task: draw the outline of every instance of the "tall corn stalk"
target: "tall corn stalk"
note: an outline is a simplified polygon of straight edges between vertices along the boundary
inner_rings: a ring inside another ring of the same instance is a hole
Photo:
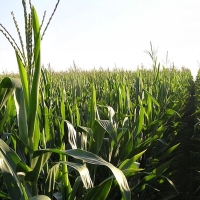
[[[38,115],[39,94],[39,90],[41,73],[41,40],[54,14],[59,3],[59,0],[58,1],[52,14],[41,37],[41,29],[42,25],[40,26],[38,17],[34,6],[29,2],[30,13],[28,13],[27,5],[25,0],[22,0],[23,10],[24,10],[25,30],[25,43],[26,47],[24,47],[20,30],[19,28],[13,12],[12,11],[13,20],[17,30],[18,35],[20,40],[21,48],[17,45],[14,39],[9,33],[5,27],[0,23],[0,30],[8,40],[14,49],[15,51],[18,66],[20,77],[20,81],[17,79],[10,79],[11,87],[13,87],[14,93],[15,103],[17,112],[17,116],[19,131],[19,137],[24,147],[24,152],[21,148],[21,152],[24,158],[26,157],[28,163],[31,167],[35,167],[35,160],[33,157],[33,152],[39,148],[40,133]],[[32,195],[38,195],[37,183],[35,179],[31,184]],[[45,17],[44,14],[43,21]]]

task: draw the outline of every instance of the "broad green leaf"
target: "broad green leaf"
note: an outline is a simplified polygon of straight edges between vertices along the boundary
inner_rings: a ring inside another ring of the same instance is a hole
[[[94,137],[90,138],[90,142],[89,151],[95,154],[99,154],[98,153],[100,150],[103,142],[104,134],[105,136],[105,131],[103,127],[99,125],[98,121],[95,120],[93,123],[92,130],[93,136]]]
[[[139,153],[133,157],[134,162],[138,160],[146,151],[145,149],[144,151],[143,151]]]
[[[179,145],[180,143],[177,144],[171,147],[164,152],[163,152],[161,156],[158,157],[159,160],[162,160],[169,156]]]
[[[67,162],[68,161],[64,162],[60,161],[59,164],[66,164],[75,169],[79,172],[81,178],[84,185],[86,189],[92,188],[93,186],[92,179],[91,181],[90,175],[88,169],[85,165],[77,163]]]
[[[87,127],[81,126],[76,127],[78,128],[78,130],[86,132],[90,137],[92,137],[92,133],[93,135],[92,130],[92,129]]]
[[[89,191],[84,199],[85,200],[105,200],[107,197],[110,191],[113,180],[114,179],[108,179],[106,180],[97,186],[89,190]]]
[[[148,182],[154,179],[155,177],[156,179],[156,175],[154,174],[148,174],[150,175],[146,175],[144,178],[143,177],[141,181],[139,178],[140,181],[137,185],[131,188],[131,191],[135,192],[134,191],[136,188],[137,192],[137,193],[143,191],[146,187],[147,182]]]
[[[135,162],[135,164],[134,168],[130,168],[122,170],[122,171],[126,177],[131,177],[135,176],[136,172],[144,171],[146,169],[138,168],[139,164],[140,163]]]
[[[81,186],[82,180],[80,176],[79,175],[76,179],[72,189],[72,192],[70,194],[69,200],[74,200],[76,197],[76,195],[78,191],[80,184]]]
[[[75,106],[76,120],[76,126],[80,126],[81,122],[81,118],[78,106],[77,107],[77,103]]]
[[[123,170],[131,168],[139,168],[139,163],[135,162],[147,151],[145,150],[140,153],[136,155],[132,158],[131,159],[127,159],[121,163],[121,166],[120,164],[119,169]]]
[[[172,109],[169,109],[165,112],[164,117],[167,117],[168,118],[174,115],[175,114],[179,117],[181,117],[179,113]]]
[[[13,85],[10,78],[6,77],[1,81],[0,86],[0,110],[2,107],[11,95],[14,89]]]
[[[2,136],[4,135],[5,137],[5,133],[2,132],[5,132],[5,127],[6,123],[9,127],[13,127],[11,126],[15,124],[9,125],[12,123],[12,119],[16,117],[16,113],[15,104],[13,96],[10,96],[7,100],[6,104],[5,102],[5,106],[6,110],[5,108],[4,113],[5,114],[1,115],[0,126],[0,133],[3,133]],[[1,112],[1,108],[0,110]]]
[[[97,120],[97,122],[110,136],[115,143],[117,143],[117,133],[111,121],[107,120]]]
[[[158,102],[147,90],[143,89],[143,90],[145,93],[145,95],[146,93],[149,98],[150,96],[150,98],[155,105],[159,107],[160,107],[159,103]]]
[[[72,149],[76,149],[77,148],[76,141],[76,132],[73,126],[69,121],[65,120],[63,121],[66,122],[68,129],[68,141],[70,144],[72,148]]]
[[[139,116],[138,117],[135,125],[136,127],[136,136],[142,131],[144,123],[144,119],[145,111],[140,98],[138,95],[138,100],[140,104]]]
[[[21,59],[18,54],[18,52],[16,52],[16,55],[18,66],[20,77],[21,83],[22,83],[24,98],[26,110],[26,112],[28,111],[29,101],[30,92],[29,89],[30,89],[28,83],[27,75],[25,66],[24,65],[21,60]]]
[[[34,37],[34,62],[35,66],[34,71],[32,86],[31,90],[29,107],[28,114],[28,130],[29,138],[34,138],[34,133],[36,117],[37,110],[39,97],[39,88],[41,72],[40,53],[40,44],[41,40],[40,35],[40,27],[38,17],[35,9],[32,5],[32,10],[31,8],[32,14],[33,27]]]
[[[51,153],[52,152],[46,152],[44,153],[40,153],[40,155],[36,157],[33,157],[31,163],[31,165],[32,171],[28,172],[26,175],[25,180],[27,181],[36,182],[38,179],[41,171],[43,167],[50,157]]]
[[[169,165],[170,164],[172,160],[168,161],[154,169],[152,172],[154,173],[152,174],[160,175],[165,171],[168,169]]]
[[[2,149],[0,149],[0,169],[2,172],[5,184],[11,199],[13,200],[17,198],[17,199],[21,199],[28,200],[27,195],[25,191],[25,189],[18,178],[17,174],[15,170],[16,169],[12,167],[13,165],[12,158],[8,159],[8,157]],[[13,159],[16,160],[16,158]],[[8,154],[11,155],[13,154]]]
[[[20,172],[26,172],[24,173],[31,171],[31,169],[23,163],[19,157],[14,150],[7,145],[1,138],[0,141],[0,150],[2,153],[3,156],[4,154],[4,158],[9,164],[9,165],[15,173]]]
[[[49,111],[46,105],[45,104],[44,102],[44,111],[43,109],[44,113],[44,129],[46,138],[46,142],[47,144],[50,140],[51,142],[52,137],[50,133],[50,128],[49,115]]]
[[[19,128],[19,134],[21,139],[27,144],[28,138],[27,140],[28,135],[27,118],[26,114],[27,115],[24,95],[24,91],[23,91],[21,82],[19,79],[13,78],[9,78],[7,77],[3,79],[0,85],[0,93],[2,88],[6,89],[7,93],[5,93],[3,98],[4,98],[2,103],[6,102],[5,101],[8,97],[8,95],[11,95],[11,92],[14,91],[14,97],[16,109],[17,115],[18,124]]]
[[[114,166],[110,163],[107,162],[98,156],[90,152],[79,149],[74,149],[63,151],[65,150],[51,149],[46,149],[42,150],[39,150],[35,151],[33,156],[36,157],[41,155],[41,153],[52,152],[57,153],[61,155],[66,155],[71,156],[77,159],[79,159],[91,164],[98,165],[103,165],[107,166],[111,170],[115,177],[117,181],[122,192],[122,194],[125,200],[131,199],[131,195],[127,180],[122,171]]]
[[[59,165],[61,164],[56,164],[54,165],[49,169],[47,177],[45,181],[45,195],[51,198],[52,199],[53,199],[53,195],[55,187],[56,179],[58,178],[59,170]]]
[[[131,152],[133,148],[133,141],[131,137],[127,142],[125,139],[124,143],[124,147],[119,153],[120,161],[124,161],[129,155],[130,151]]]
[[[17,115],[19,130],[19,135],[21,140],[25,142],[24,143],[28,144],[28,133],[27,116],[27,111],[26,109],[24,99],[25,101],[24,95],[23,88],[22,90],[22,85],[18,84],[20,85],[15,89],[14,94],[15,105],[16,107]]]

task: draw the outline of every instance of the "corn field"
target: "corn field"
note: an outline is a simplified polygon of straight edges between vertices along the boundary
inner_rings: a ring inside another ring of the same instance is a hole
[[[40,45],[43,36],[35,8],[31,5],[29,14],[26,22],[26,50],[21,51],[15,43],[11,43],[15,51],[19,72],[16,76],[10,75],[1,75],[0,82],[0,199],[46,200],[51,199],[62,200],[85,200],[122,199],[126,200],[181,199],[200,199],[199,157],[200,153],[199,140],[200,103],[199,99],[200,83],[200,71],[194,83],[190,70],[186,68],[178,69],[174,67],[166,68],[158,63],[153,55],[153,51],[148,52],[153,62],[151,69],[138,69],[134,71],[118,70],[96,70],[86,71],[80,70],[75,67],[65,72],[56,72],[50,68],[41,67]],[[1,31],[9,41],[11,40],[5,28],[1,26]],[[22,0],[24,8],[27,14],[26,2]],[[59,2],[59,0],[54,10],[53,15]]]

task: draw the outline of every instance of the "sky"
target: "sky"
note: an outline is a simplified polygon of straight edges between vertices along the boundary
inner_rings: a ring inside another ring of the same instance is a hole
[[[157,52],[158,62],[169,68],[173,63],[177,68],[185,67],[190,69],[195,79],[200,64],[200,0],[194,0],[114,0],[60,0],[60,3],[52,20],[42,41],[42,63],[46,68],[49,64],[55,71],[66,70],[72,67],[74,61],[78,68],[85,70],[104,68],[102,69],[109,69],[118,68],[128,70],[134,70],[143,65],[146,68],[152,68],[152,59],[144,52],[150,50],[150,41]],[[22,0],[0,0],[0,23],[6,28],[16,41],[20,45],[17,33],[12,19],[11,12],[13,11],[22,35],[24,39],[24,24]],[[0,33],[0,72],[18,72],[17,64],[14,51],[4,35]],[[32,3],[35,7],[41,22],[44,11],[46,10],[46,17],[44,23],[45,26],[58,0],[32,0]],[[166,56],[168,52],[168,61],[166,61]]]

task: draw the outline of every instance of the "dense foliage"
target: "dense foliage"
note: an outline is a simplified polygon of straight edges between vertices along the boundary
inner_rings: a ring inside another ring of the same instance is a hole
[[[29,137],[24,132],[26,122],[23,105],[22,87],[19,83],[18,79],[5,77],[1,83],[1,127],[0,125],[2,160],[6,161],[3,167],[16,175],[13,182],[18,182],[23,173],[23,183],[14,190],[24,191],[26,197],[33,194],[34,189],[28,186],[32,183],[37,184],[35,195],[39,193],[55,198],[65,195],[63,186],[67,188],[65,199],[71,197],[90,199],[95,194],[100,198],[114,199],[120,199],[122,195],[126,199],[145,199],[159,195],[162,198],[173,195],[177,195],[178,191],[169,177],[172,172],[169,167],[173,158],[173,152],[180,144],[174,144],[181,122],[181,117],[184,113],[184,106],[190,94],[190,85],[192,78],[190,71],[186,69],[178,70],[174,68],[160,70],[156,65],[153,70],[138,69],[137,71],[107,70],[85,72],[78,70],[71,70],[67,72],[57,73],[51,70],[42,69],[42,75],[39,85],[38,104],[36,118],[37,122],[33,133],[35,138],[30,146]],[[9,192],[9,188],[3,185],[1,189],[3,193]],[[118,177],[118,172],[124,178],[123,183]],[[117,185],[121,185],[122,194]],[[167,192],[163,190],[164,186],[168,188]],[[112,171],[105,170],[108,166]],[[79,170],[80,176],[75,170]],[[99,192],[104,196],[99,196]]]
[[[152,50],[149,54],[154,62],[151,70],[139,69],[135,71],[115,70],[102,70],[82,71],[76,68],[70,70],[66,72],[59,73],[41,67],[40,60],[41,29],[35,8],[30,4],[31,13],[25,22],[27,50],[26,54],[14,45],[19,71],[19,75],[15,78],[9,75],[1,77],[0,90],[0,178],[0,199],[64,199],[83,199],[88,200],[117,199],[172,199],[178,195],[179,191],[174,183],[174,171],[172,165],[177,156],[176,151],[180,145],[176,139],[180,135],[183,124],[182,120],[186,113],[186,106],[191,96],[191,90],[194,85],[190,70],[183,68],[179,71],[174,67],[168,68],[162,67],[157,63]],[[26,2],[22,1],[26,12]],[[10,36],[3,32],[8,40]],[[195,127],[198,132],[198,122]],[[198,85],[195,90],[198,92]]]

